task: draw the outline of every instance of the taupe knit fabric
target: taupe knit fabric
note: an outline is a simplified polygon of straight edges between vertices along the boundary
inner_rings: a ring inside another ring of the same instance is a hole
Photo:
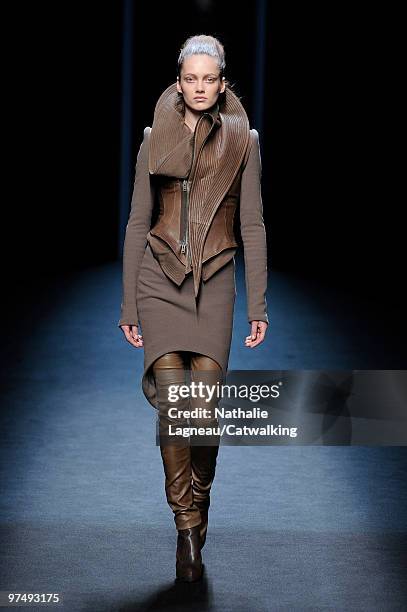
[[[148,243],[143,257],[138,282],[137,304],[144,344],[144,369],[142,379],[142,388],[146,398],[154,408],[158,409],[156,383],[152,369],[152,365],[156,359],[167,352],[180,351],[194,352],[209,356],[221,366],[223,376],[226,376],[230,351],[233,323],[233,316],[236,292],[235,287],[235,262],[233,258],[203,284],[200,291],[199,300],[195,302],[193,278],[190,273],[179,287],[165,276]]]
[[[240,203],[239,205],[240,223],[244,252],[247,301],[247,321],[258,320],[268,322],[266,294],[267,288],[267,240],[263,217],[263,204],[261,194],[261,160],[258,135],[256,129],[251,129],[251,146],[248,159],[242,175]],[[150,228],[155,196],[154,179],[150,177],[148,168],[150,127],[144,129],[144,138],[138,153],[130,214],[126,230],[123,258],[123,288],[121,310],[121,315],[118,325],[129,324],[138,325],[138,317],[136,297],[138,276],[143,255],[147,245],[146,236]]]
[[[170,172],[169,176],[187,173],[191,159],[189,153],[192,135],[183,123],[171,138],[166,150],[150,146],[152,128],[146,126],[137,159],[131,209],[126,231],[123,259],[123,294],[119,324],[140,325],[144,340],[144,369],[142,382],[143,392],[152,406],[157,408],[155,383],[151,365],[161,354],[173,351],[190,351],[205,354],[217,361],[226,376],[231,342],[236,291],[234,256],[206,280],[202,277],[199,257],[215,209],[219,204],[237,173],[243,168],[238,211],[244,250],[248,321],[257,320],[268,322],[266,295],[267,285],[267,249],[261,190],[261,160],[258,134],[255,129],[248,130],[248,144],[239,134],[236,123],[227,119],[217,106],[206,120],[201,122],[202,132],[195,135],[204,145],[201,152],[205,150],[205,138],[216,128],[218,136],[217,143],[222,150],[223,164],[217,166],[213,161],[217,149],[210,149],[202,156],[203,174],[211,167],[213,192],[209,189],[191,191],[191,204],[190,215],[204,222],[197,224],[198,233],[190,232],[191,248],[195,266],[179,286],[164,273],[147,240],[156,198],[156,182],[151,170],[159,174],[159,169]],[[228,148],[226,134],[234,134],[236,150],[228,174],[226,161]],[[172,87],[166,89],[165,100],[174,102]],[[216,183],[216,167],[223,172],[220,183]],[[162,140],[157,131],[156,143]],[[238,105],[232,110],[228,111],[237,113]],[[179,156],[173,157],[175,147]],[[172,121],[180,121],[175,114]],[[197,282],[200,289],[197,297]],[[202,207],[198,196],[200,192]]]

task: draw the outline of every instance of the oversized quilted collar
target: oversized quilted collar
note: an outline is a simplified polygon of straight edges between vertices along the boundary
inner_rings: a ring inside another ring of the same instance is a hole
[[[184,122],[185,112],[185,105],[182,95],[178,93],[175,82],[163,92],[156,104],[150,137],[149,158],[149,170],[151,174],[180,178],[187,178],[191,170],[194,134]],[[221,119],[219,115],[219,105],[217,102],[214,107],[205,111],[203,120],[207,125],[206,133],[212,127],[221,127]]]
[[[195,297],[198,295],[201,276],[203,250],[206,236],[215,213],[233,182],[241,166],[250,141],[250,127],[246,112],[239,99],[228,86],[225,90],[225,94],[218,98],[218,103],[203,113],[196,125],[194,134],[184,123],[184,98],[178,93],[176,83],[172,83],[161,95],[156,104],[149,142],[149,173],[155,175],[191,179],[189,206],[189,233],[191,260],[194,280]]]

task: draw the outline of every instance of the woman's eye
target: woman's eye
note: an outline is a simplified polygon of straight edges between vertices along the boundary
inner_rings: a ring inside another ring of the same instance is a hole
[[[196,80],[190,77],[185,78],[186,82],[191,83],[195,81]],[[210,83],[216,82],[214,81],[216,80],[212,77],[209,78],[205,80]]]

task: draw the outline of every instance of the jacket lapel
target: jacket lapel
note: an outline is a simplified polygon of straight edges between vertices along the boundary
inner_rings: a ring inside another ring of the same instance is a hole
[[[237,96],[227,86],[223,102],[200,116],[193,135],[184,123],[184,103],[173,82],[162,94],[157,102],[150,136],[149,159],[149,173],[191,179],[189,198],[189,240],[195,297],[198,296],[202,272],[202,262],[205,240],[215,213],[231,186],[241,166],[250,141],[250,127],[246,112]]]

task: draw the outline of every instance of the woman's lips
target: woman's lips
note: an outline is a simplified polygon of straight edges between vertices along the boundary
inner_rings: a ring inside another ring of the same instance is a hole
[[[199,101],[204,101],[208,98],[202,97],[195,97],[194,100]]]

